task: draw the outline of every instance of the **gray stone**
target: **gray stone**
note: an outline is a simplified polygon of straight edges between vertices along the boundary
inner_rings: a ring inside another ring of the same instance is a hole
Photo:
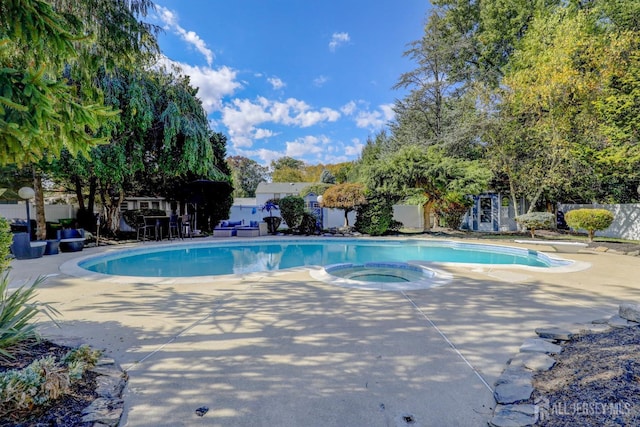
[[[603,324],[596,324],[591,323],[587,324],[580,324],[575,326],[580,329],[580,334],[598,333],[602,332],[606,332],[610,330],[611,329],[609,325],[605,323]]]
[[[625,328],[629,326],[633,325],[633,323],[630,324],[628,320],[617,315],[611,317],[607,323],[607,324],[613,328]]]
[[[562,352],[562,347],[540,338],[529,338],[531,339],[526,339],[520,348],[520,352],[532,352],[545,353],[556,354]]]
[[[93,403],[83,410],[83,415],[82,422],[98,422],[113,427],[117,426],[120,420],[123,410],[124,403],[122,399],[97,398]]]
[[[527,404],[520,404],[518,405],[497,405],[494,414],[493,418],[489,421],[489,425],[493,427],[525,427],[534,425],[537,421],[538,416],[535,405]]]
[[[115,367],[116,363],[115,360],[113,358],[104,356],[101,356],[96,363],[96,366],[110,365],[114,365]]]
[[[96,366],[90,370],[101,375],[122,377],[123,373],[121,369],[115,365],[104,365],[100,366]]]
[[[599,319],[596,319],[591,322],[593,324],[607,324],[611,318],[611,316],[608,317]]]
[[[529,370],[525,369],[524,365],[512,365],[510,364],[503,372],[500,376],[496,381],[495,385],[506,384],[506,383],[517,384],[531,384],[532,382],[533,373]]]
[[[619,316],[624,319],[636,322],[640,322],[640,304],[624,303],[619,306]]]
[[[626,255],[631,256],[640,256],[640,250],[634,250],[636,251],[631,251],[626,253]]]
[[[524,367],[533,371],[548,371],[555,365],[556,361],[554,358],[542,353],[521,353],[512,359],[511,364],[516,364]]]
[[[552,328],[537,328],[535,331],[537,335],[541,338],[556,340],[567,341],[571,340],[573,338],[573,334],[570,330],[554,327]]]
[[[496,385],[494,392],[494,397],[497,403],[508,404],[530,399],[533,389],[533,387],[530,381],[527,383],[523,381],[522,383],[504,383]]]
[[[117,376],[98,376],[96,379],[97,386],[96,388],[96,392],[100,397],[111,398],[116,398],[120,397],[124,388],[126,384],[125,378],[121,375]]]

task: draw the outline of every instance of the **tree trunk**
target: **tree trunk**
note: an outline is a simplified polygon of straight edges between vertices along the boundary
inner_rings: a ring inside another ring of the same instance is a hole
[[[431,200],[429,201],[423,205],[423,223],[424,221],[423,227],[424,231],[429,231],[431,228],[430,218],[431,216],[431,211],[433,204]]]
[[[84,199],[84,196],[82,190],[82,184],[79,176],[75,175],[74,180],[75,191],[80,211],[85,209]]]
[[[347,228],[349,227],[348,213],[351,212],[347,209],[344,209],[344,217],[345,219],[344,223],[344,227]]]
[[[44,201],[42,183],[42,177],[41,172],[34,169],[33,172],[33,184],[35,192],[35,197],[34,201],[36,210],[36,221],[37,225],[36,240],[46,240],[46,221],[44,207]],[[28,200],[25,202],[30,203],[30,201]]]

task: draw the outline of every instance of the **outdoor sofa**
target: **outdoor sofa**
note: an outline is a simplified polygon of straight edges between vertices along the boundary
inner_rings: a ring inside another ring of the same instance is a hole
[[[243,221],[234,221],[226,220],[220,222],[214,229],[214,237],[231,237],[237,235],[237,229],[243,226]]]

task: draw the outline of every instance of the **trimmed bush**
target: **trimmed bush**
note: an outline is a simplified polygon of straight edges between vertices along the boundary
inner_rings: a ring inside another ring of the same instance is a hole
[[[363,205],[358,210],[355,225],[355,229],[359,232],[373,236],[380,236],[390,231],[397,230],[403,225],[393,219],[393,211],[392,202],[387,198],[382,195],[373,195],[368,198],[368,204]]]
[[[299,226],[305,211],[304,209],[305,205],[303,197],[291,195],[281,198],[278,202],[282,218],[287,225],[292,231]]]
[[[584,229],[588,231],[589,242],[592,242],[595,232],[608,228],[612,223],[614,219],[613,213],[605,209],[576,209],[566,213],[564,218],[567,225],[574,229]]]
[[[516,217],[515,220],[521,225],[530,231],[531,237],[535,239],[535,231],[542,229],[556,229],[555,218],[555,214],[548,212],[532,212],[530,213],[524,214]]]

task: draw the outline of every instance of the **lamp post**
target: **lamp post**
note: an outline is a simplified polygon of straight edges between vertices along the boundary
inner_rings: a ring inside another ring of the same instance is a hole
[[[27,233],[30,242],[31,239],[31,234],[30,211],[30,200],[35,197],[35,192],[33,188],[27,187],[23,187],[18,190],[18,196],[26,201],[26,205],[27,227]]]

